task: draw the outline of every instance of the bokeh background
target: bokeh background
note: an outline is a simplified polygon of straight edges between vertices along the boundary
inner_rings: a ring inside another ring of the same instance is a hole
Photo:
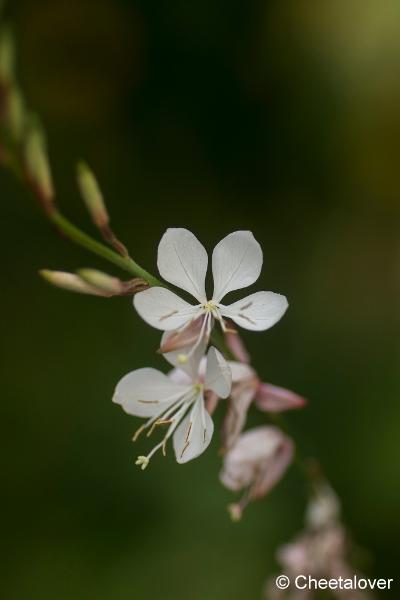
[[[67,215],[94,233],[79,199],[74,179],[75,161],[84,156],[95,170],[106,194],[115,229],[141,264],[154,272],[158,239],[169,225],[192,229],[208,248],[234,229],[251,229],[264,248],[265,261],[260,287],[287,294],[292,307],[280,324],[264,334],[246,334],[255,363],[266,380],[294,389],[310,399],[308,409],[288,417],[303,452],[318,455],[343,503],[344,519],[360,547],[361,568],[372,576],[396,577],[399,534],[399,444],[400,140],[400,3],[396,0],[247,0],[151,0],[12,0],[6,9],[15,29],[19,47],[19,71],[28,101],[42,116],[49,135],[50,151],[60,204]],[[6,173],[1,171],[1,310],[2,512],[2,597],[8,600],[133,599],[259,599],[265,578],[277,570],[273,550],[300,529],[307,490],[295,468],[268,498],[251,507],[240,524],[231,525],[224,506],[234,498],[219,483],[218,439],[201,459],[182,467],[159,456],[143,474],[133,462],[146,446],[129,442],[138,423],[110,402],[115,382],[129,370],[152,364],[164,369],[162,359],[153,355],[160,335],[140,321],[128,299],[106,300],[77,296],[48,287],[37,275],[38,268],[67,269],[92,266],[119,272],[56,236],[24,190]],[[262,423],[263,416],[252,415],[251,423]]]

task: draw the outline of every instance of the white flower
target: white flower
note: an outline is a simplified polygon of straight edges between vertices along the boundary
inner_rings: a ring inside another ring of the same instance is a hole
[[[258,278],[261,271],[263,260],[261,247],[250,231],[238,231],[230,234],[217,244],[212,255],[212,269],[214,284],[214,289],[211,299],[206,295],[205,282],[208,264],[207,252],[194,234],[184,228],[169,228],[163,236],[158,247],[158,270],[165,280],[191,294],[198,302],[193,306],[168,289],[157,286],[136,294],[134,298],[134,306],[141,317],[151,326],[164,331],[183,330],[195,320],[201,318],[199,330],[194,348],[204,339],[208,339],[215,319],[219,321],[225,332],[226,328],[223,317],[229,318],[242,327],[257,331],[265,330],[273,326],[284,314],[288,306],[285,296],[271,292],[259,291],[229,305],[222,304],[222,300],[229,292],[251,286]],[[181,362],[186,358],[181,356]]]
[[[153,368],[144,368],[133,371],[124,376],[118,383],[112,400],[121,406],[128,414],[148,418],[145,424],[137,430],[133,439],[136,440],[142,431],[148,427],[148,437],[157,426],[167,426],[167,430],[161,442],[155,446],[147,456],[139,456],[136,463],[144,469],[155,452],[161,448],[165,456],[167,440],[173,435],[173,444],[177,462],[184,463],[199,456],[209,445],[214,427],[212,420],[204,405],[204,392],[210,390],[222,398],[226,398],[230,393],[231,385],[231,373],[227,363],[219,351],[212,347],[208,351],[207,357],[203,357],[205,345],[201,344],[184,365],[174,369],[167,375]],[[172,365],[176,366],[178,361],[175,352],[164,355]]]

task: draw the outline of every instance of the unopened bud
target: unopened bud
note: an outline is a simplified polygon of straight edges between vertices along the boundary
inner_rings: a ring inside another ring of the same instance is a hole
[[[44,279],[54,286],[59,288],[77,293],[84,294],[103,296],[103,293],[87,283],[77,275],[72,273],[59,271],[43,270],[39,271],[39,273]]]
[[[143,278],[137,277],[123,283],[126,287],[126,294],[135,294],[149,288],[149,283],[145,280]]]
[[[90,285],[100,290],[113,295],[119,295],[124,293],[125,289],[124,283],[117,278],[109,275],[100,271],[93,269],[80,269],[78,272],[79,277],[85,282]]]
[[[7,97],[7,117],[6,115],[8,129],[13,140],[18,143],[21,141],[24,129],[24,121],[25,117],[24,110],[24,102],[23,97],[19,90],[16,87],[12,86]]]
[[[0,81],[4,84],[8,84],[13,81],[14,77],[15,63],[15,49],[13,37],[11,31],[8,27],[3,26],[0,31]]]
[[[24,152],[25,164],[28,178],[33,185],[44,206],[45,210],[51,211],[53,206],[54,191],[50,167],[47,153],[45,137],[36,119],[31,119],[26,136]]]
[[[85,163],[82,162],[78,164],[77,171],[78,184],[82,198],[93,221],[100,229],[109,223],[109,217],[105,205],[102,193],[95,177],[92,171]]]

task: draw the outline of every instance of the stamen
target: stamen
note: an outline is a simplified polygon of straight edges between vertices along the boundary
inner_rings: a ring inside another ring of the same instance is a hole
[[[159,413],[153,417],[138,430],[135,434],[134,439],[138,437],[143,430],[151,425],[150,429],[146,436],[150,435],[158,425],[170,424],[164,437],[159,444],[156,445],[147,456],[139,456],[136,462],[137,465],[141,466],[142,470],[146,468],[151,458],[160,447],[164,456],[166,456],[166,448],[168,440],[171,436],[182,419],[188,408],[191,405],[198,394],[197,389],[198,386],[191,386],[187,392],[176,402],[166,410]],[[182,456],[190,442],[189,437],[193,423],[190,423],[185,442],[185,447],[182,452]],[[170,416],[175,411],[175,415]]]
[[[132,441],[135,442],[139,437],[142,432],[146,427],[146,423],[145,425],[143,425],[136,430],[132,438]]]
[[[165,437],[163,441],[162,450],[163,456],[166,457],[166,446],[168,439],[168,437]]]
[[[160,420],[155,421],[147,433],[146,436],[149,437],[157,426],[161,425],[168,424],[172,423],[174,421],[171,419],[162,419],[164,420],[158,419]]]
[[[178,354],[178,363],[183,364],[187,363],[189,359],[194,353],[204,338],[207,338],[207,342],[208,341],[210,329],[210,320],[212,320],[212,315],[209,311],[205,315],[199,334],[196,341],[187,354]]]

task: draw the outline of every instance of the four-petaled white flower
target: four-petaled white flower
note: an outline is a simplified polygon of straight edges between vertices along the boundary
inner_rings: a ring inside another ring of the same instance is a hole
[[[284,314],[288,306],[286,297],[273,292],[259,291],[229,305],[221,304],[222,300],[229,292],[251,286],[258,278],[262,269],[263,257],[261,247],[250,231],[238,231],[230,234],[217,244],[212,255],[212,269],[214,284],[214,290],[210,300],[206,293],[205,282],[208,264],[208,257],[205,249],[192,232],[182,228],[171,228],[163,235],[158,248],[158,269],[162,277],[168,282],[184,290],[194,296],[198,302],[193,306],[168,289],[156,286],[135,295],[134,305],[138,313],[147,323],[156,328],[165,331],[177,330],[182,332],[195,321],[199,320],[200,325],[197,337],[189,352],[193,352],[204,339],[208,340],[215,320],[219,321],[223,330],[227,330],[223,317],[229,318],[240,326],[250,330],[261,331],[272,327]],[[182,363],[187,359],[187,355],[181,354],[179,358]]]
[[[155,452],[161,448],[165,456],[167,440],[173,435],[173,444],[177,462],[184,463],[199,456],[209,445],[214,429],[213,422],[204,405],[204,392],[211,391],[222,398],[228,397],[231,387],[231,374],[229,366],[219,351],[211,346],[206,357],[204,355],[206,344],[200,344],[187,362],[174,369],[167,375],[153,368],[144,368],[133,371],[124,376],[118,383],[112,401],[121,405],[125,412],[132,415],[148,418],[147,422],[137,430],[133,439],[137,438],[144,429],[148,428],[148,436],[158,426],[167,426],[167,430],[161,442],[155,446],[147,456],[139,456],[136,463],[144,469]],[[177,353],[171,353],[164,355],[175,368],[178,364]]]

